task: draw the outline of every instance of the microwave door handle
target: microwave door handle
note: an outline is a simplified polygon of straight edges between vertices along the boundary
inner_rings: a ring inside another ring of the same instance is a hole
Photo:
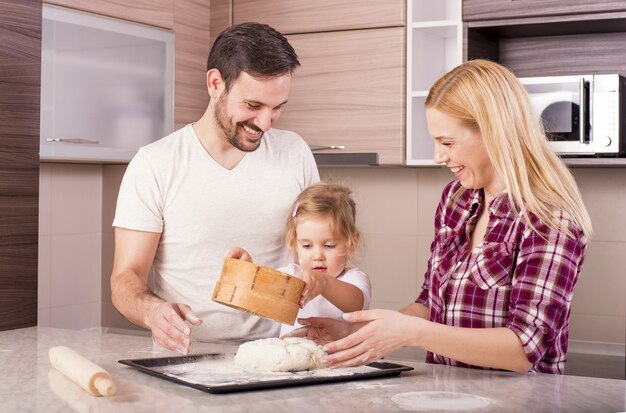
[[[581,78],[579,84],[580,107],[579,108],[579,142],[582,144],[587,144],[589,141],[588,131],[591,129],[587,127],[589,120],[588,113],[589,91],[588,84],[583,77]]]

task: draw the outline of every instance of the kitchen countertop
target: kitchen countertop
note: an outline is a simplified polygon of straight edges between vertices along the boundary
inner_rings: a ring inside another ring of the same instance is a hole
[[[397,377],[226,394],[212,394],[145,374],[133,368],[118,364],[117,360],[170,356],[175,354],[155,351],[150,337],[86,331],[34,327],[0,332],[0,411],[15,412],[85,412],[226,412],[308,412],[421,411],[437,397],[435,411],[518,412],[626,412],[626,381],[583,377],[539,374],[519,374],[507,372],[480,370],[425,364],[420,361],[392,360],[416,368]],[[68,346],[108,371],[117,385],[117,394],[110,397],[93,397],[53,368],[48,359],[48,348],[59,345]],[[232,345],[205,345],[201,352],[234,350]]]

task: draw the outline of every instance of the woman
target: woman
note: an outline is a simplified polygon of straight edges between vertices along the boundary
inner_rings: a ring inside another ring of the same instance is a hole
[[[473,60],[457,67],[438,80],[431,89],[425,103],[429,131],[435,142],[434,161],[450,168],[456,179],[444,189],[435,217],[435,235],[422,290],[415,302],[398,311],[374,310],[345,314],[346,323],[316,318],[302,320],[303,328],[292,335],[304,335],[326,344],[327,362],[336,367],[364,364],[404,346],[419,346],[428,351],[427,362],[461,366],[563,374],[566,358],[571,298],[586,252],[587,241],[592,232],[590,219],[573,178],[562,162],[548,148],[545,133],[531,105],[525,89],[510,71],[498,64],[484,60]]]

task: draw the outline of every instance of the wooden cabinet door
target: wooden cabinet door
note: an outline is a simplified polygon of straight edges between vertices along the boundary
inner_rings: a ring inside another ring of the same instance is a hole
[[[569,0],[565,1],[559,0],[500,0],[496,1],[490,0],[463,0],[463,21],[469,21],[544,16],[594,13],[626,10],[626,1],[622,0]]]
[[[380,164],[402,164],[404,157],[404,105],[405,83],[404,79],[405,29],[392,28],[292,35],[287,37],[299,55],[302,66],[295,71],[288,103],[275,127],[294,131],[302,135],[309,145],[321,146],[344,145],[346,150],[323,152],[330,153],[378,152]]]
[[[316,1],[304,0],[233,0],[233,23],[239,23],[249,21],[256,21],[268,24],[284,34],[342,30],[352,29],[402,26],[406,24],[405,20],[406,0],[346,0],[342,1],[330,0],[320,0]]]

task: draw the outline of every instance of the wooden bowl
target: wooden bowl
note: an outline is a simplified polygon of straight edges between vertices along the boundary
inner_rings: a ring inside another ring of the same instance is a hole
[[[212,299],[216,302],[257,315],[290,325],[294,325],[299,309],[299,303],[305,284],[302,280],[267,267],[234,258],[226,258],[223,267],[220,279],[215,286]]]

